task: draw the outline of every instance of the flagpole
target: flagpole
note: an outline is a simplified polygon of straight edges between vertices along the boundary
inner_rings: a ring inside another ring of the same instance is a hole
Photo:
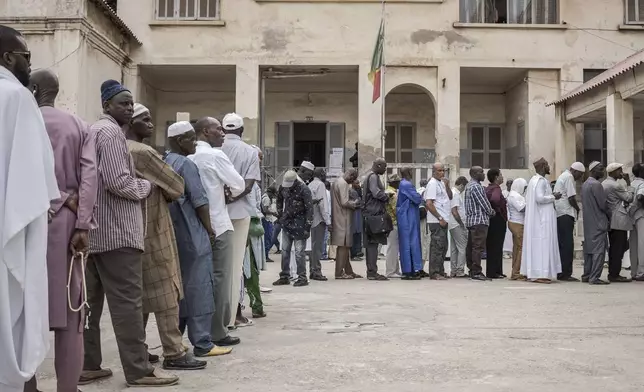
[[[381,7],[381,22],[383,26],[382,49],[381,83],[380,90],[380,96],[382,100],[381,109],[381,155],[383,159],[385,156],[386,125],[386,121],[385,102],[386,100],[384,94],[385,90],[386,68],[385,54],[386,40],[386,31],[385,8],[386,0],[382,0]]]

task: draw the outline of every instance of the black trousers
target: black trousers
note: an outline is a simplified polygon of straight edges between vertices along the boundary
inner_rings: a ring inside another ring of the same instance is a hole
[[[557,228],[558,244],[560,256],[562,272],[558,274],[557,279],[563,280],[571,277],[573,272],[574,244],[574,229],[575,221],[573,217],[568,215],[564,215],[557,218]]]
[[[629,249],[628,232],[623,230],[609,230],[608,234],[609,238],[609,278],[614,278],[620,275],[622,267],[622,261],[625,251]]]
[[[498,214],[490,218],[490,223],[487,235],[486,246],[487,257],[486,264],[486,275],[489,277],[495,277],[503,274],[503,245],[507,228],[507,224],[504,218]]]

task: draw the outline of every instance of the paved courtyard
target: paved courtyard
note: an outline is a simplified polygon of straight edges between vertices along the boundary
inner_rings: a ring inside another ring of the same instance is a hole
[[[181,383],[163,391],[281,391],[477,391],[540,391],[621,391],[643,391],[644,325],[641,303],[644,293],[644,283],[591,286],[579,283],[560,283],[548,285],[508,281],[474,282],[467,280],[374,282],[365,280],[331,281],[313,282],[307,288],[279,287],[264,296],[268,318],[255,321],[257,325],[234,332],[243,340],[230,355],[210,359],[206,370],[180,373]],[[108,380],[83,387],[84,392],[135,390],[125,386],[109,317],[104,317],[103,330],[104,365],[114,370],[115,376]],[[53,361],[47,358],[39,374],[41,390],[55,392]],[[162,354],[155,324],[148,325],[150,347],[154,353]],[[277,277],[279,266],[274,262],[261,276],[263,286],[268,286]],[[333,276],[334,263],[323,263],[326,276]],[[353,262],[357,272],[364,273],[364,263]],[[581,267],[577,264],[575,274],[580,277]],[[511,268],[506,260],[505,272]]]

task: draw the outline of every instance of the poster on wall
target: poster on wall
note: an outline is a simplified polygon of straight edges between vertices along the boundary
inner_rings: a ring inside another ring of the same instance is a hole
[[[332,148],[331,153],[330,151],[328,170],[327,176],[330,182],[331,181],[342,176],[342,172],[344,159],[344,148]]]

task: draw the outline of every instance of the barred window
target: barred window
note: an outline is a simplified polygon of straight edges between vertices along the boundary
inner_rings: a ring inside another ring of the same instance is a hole
[[[156,18],[163,20],[213,20],[219,18],[219,0],[157,0],[156,9]]]

